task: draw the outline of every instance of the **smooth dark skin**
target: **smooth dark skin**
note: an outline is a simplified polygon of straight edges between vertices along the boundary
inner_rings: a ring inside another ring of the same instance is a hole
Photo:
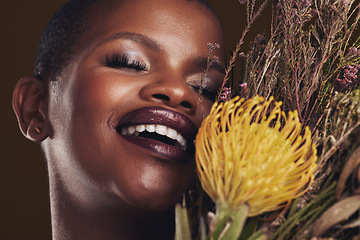
[[[48,163],[53,234],[53,239],[97,239],[173,239],[174,229],[173,209],[175,204],[189,188],[193,180],[195,172],[194,161],[183,164],[165,158],[122,139],[113,127],[114,123],[130,112],[143,107],[159,106],[181,113],[191,120],[196,127],[200,126],[204,115],[207,115],[213,102],[209,99],[199,94],[191,85],[199,81],[205,67],[198,60],[207,58],[207,43],[217,43],[224,46],[220,24],[210,10],[198,3],[181,0],[133,0],[122,2],[110,1],[95,7],[92,28],[83,46],[56,82],[41,81],[32,77],[25,77],[20,80],[14,91],[13,104],[23,134],[32,141],[41,143]],[[150,66],[150,71],[143,72],[125,68],[115,69],[106,66],[105,55],[113,53],[124,53]],[[205,83],[211,88],[219,88],[224,74],[218,70],[211,69]],[[224,65],[224,48],[212,51],[212,55],[220,56],[220,65]],[[136,34],[131,37],[124,37],[124,32]],[[34,127],[40,127],[43,132],[37,133]]]

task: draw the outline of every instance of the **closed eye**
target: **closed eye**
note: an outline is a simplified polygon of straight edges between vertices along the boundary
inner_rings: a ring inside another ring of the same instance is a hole
[[[149,69],[148,65],[137,60],[133,59],[131,59],[125,54],[121,55],[116,53],[114,54],[105,56],[106,60],[106,65],[107,67],[116,68],[123,68],[138,71],[149,71]]]
[[[216,89],[215,91],[210,89],[208,86],[202,86],[201,89],[199,85],[195,85],[197,86],[190,86],[199,93],[203,95],[212,101],[214,101],[214,103],[217,97],[218,92]]]

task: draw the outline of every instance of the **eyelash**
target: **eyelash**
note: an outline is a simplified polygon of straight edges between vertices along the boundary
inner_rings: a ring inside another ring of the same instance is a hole
[[[136,71],[148,71],[149,69],[149,67],[145,64],[137,60],[130,60],[128,56],[124,54],[125,55],[116,54],[114,54],[110,56],[108,55],[105,56],[106,60],[106,66],[113,68],[123,68],[132,69]]]
[[[218,93],[218,91],[211,91],[209,87],[205,86],[204,85],[201,89],[202,93],[200,93],[209,99],[213,101],[215,101]],[[192,86],[194,90],[196,90],[198,93],[200,90],[200,86]]]
[[[105,56],[106,60],[106,65],[107,67],[116,68],[123,68],[132,69],[136,71],[149,71],[149,67],[147,65],[136,60],[130,60],[128,56],[124,54],[122,55],[115,53],[110,56],[108,55]],[[216,98],[218,93],[217,91],[211,91],[209,87],[205,86],[201,87],[202,95],[203,95],[214,102]],[[192,86],[193,89],[198,92],[200,91],[200,86]]]

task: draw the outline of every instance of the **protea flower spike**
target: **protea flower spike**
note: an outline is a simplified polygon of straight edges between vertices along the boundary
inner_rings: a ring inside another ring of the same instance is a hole
[[[311,132],[307,126],[302,137],[302,129],[297,112],[289,112],[287,116],[281,109],[281,102],[274,102],[272,96],[266,103],[262,97],[257,96],[247,101],[238,97],[229,101],[214,104],[210,114],[203,122],[196,138],[196,159],[199,178],[204,189],[216,204],[221,204],[233,209],[245,204],[250,207],[248,216],[254,216],[266,212],[280,209],[287,205],[290,201],[305,193],[310,186],[314,178],[313,174],[316,168],[317,152],[315,146],[311,140]]]

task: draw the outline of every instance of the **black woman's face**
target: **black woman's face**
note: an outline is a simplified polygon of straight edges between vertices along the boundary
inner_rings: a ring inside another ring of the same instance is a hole
[[[112,203],[118,202],[131,206],[153,210],[164,210],[172,207],[189,187],[195,176],[193,144],[194,137],[203,119],[208,113],[213,102],[213,97],[220,86],[224,76],[220,65],[224,65],[223,41],[220,25],[209,9],[195,2],[181,1],[163,1],[159,0],[143,1],[136,0],[110,6],[100,6],[101,14],[97,16],[92,28],[88,45],[69,67],[61,80],[52,84],[50,91],[49,117],[54,131],[53,135],[45,145],[45,150],[57,180],[65,186],[67,192],[81,202],[91,204],[107,201]],[[203,82],[203,93],[199,94],[201,78],[205,70],[209,43],[220,43],[222,48],[211,51],[211,56],[219,56],[220,64],[213,65]]]

